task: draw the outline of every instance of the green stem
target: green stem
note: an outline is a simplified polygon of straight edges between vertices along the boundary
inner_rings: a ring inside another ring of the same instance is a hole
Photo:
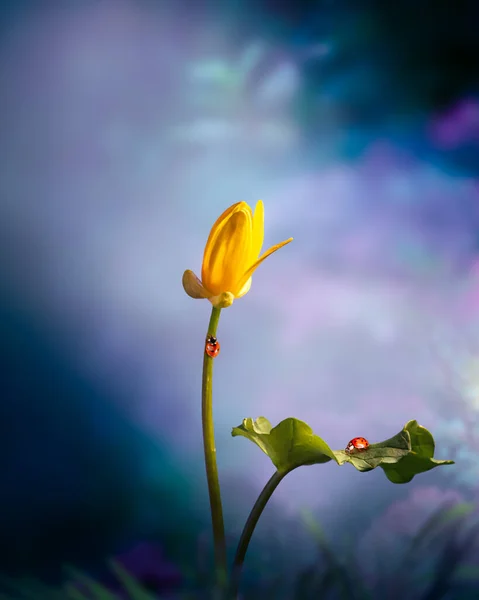
[[[255,528],[262,513],[267,503],[275,490],[287,473],[280,473],[276,471],[266,484],[255,503],[249,515],[240,538],[234,560],[231,584],[231,598],[237,598],[240,576],[242,567],[249,544]]]
[[[227,573],[227,563],[226,546],[223,514],[216,456],[216,450],[214,432],[212,391],[213,377],[213,359],[204,352],[202,387],[202,418],[204,453],[212,522],[217,580],[219,587],[225,588]],[[221,309],[213,307],[208,328],[207,334],[215,337],[220,316]]]

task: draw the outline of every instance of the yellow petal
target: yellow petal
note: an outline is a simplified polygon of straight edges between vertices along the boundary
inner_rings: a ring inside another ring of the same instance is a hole
[[[190,270],[186,270],[183,275],[182,282],[185,292],[191,297],[197,299],[202,299],[211,297],[212,295],[202,284],[196,275]]]
[[[246,205],[247,209],[241,208],[240,210],[234,211],[222,227],[213,244],[209,249],[209,259],[203,263],[202,277],[203,285],[215,295],[228,291],[236,295],[241,289],[244,284],[238,285],[239,281],[246,270],[251,253],[252,237],[252,215],[250,207]]]
[[[243,201],[234,204],[223,212],[213,225],[206,243],[204,252],[202,270],[202,279],[204,282],[204,274],[205,266],[210,262],[212,249],[213,249],[219,236],[230,218],[235,212],[248,210],[252,215],[251,208]]]
[[[250,258],[252,262],[256,261],[261,251],[264,239],[264,207],[263,203],[260,199],[256,205],[254,214],[253,219],[253,238],[251,256]]]
[[[237,295],[236,293],[236,298],[240,298],[246,294],[247,293],[248,293],[251,287],[252,281],[252,277],[250,277],[246,282],[241,289]]]
[[[240,281],[241,286],[245,285],[246,281],[250,278],[259,265],[267,258],[282,247],[291,242],[294,238],[290,238],[280,243],[275,245],[269,249],[250,266],[244,274]]]

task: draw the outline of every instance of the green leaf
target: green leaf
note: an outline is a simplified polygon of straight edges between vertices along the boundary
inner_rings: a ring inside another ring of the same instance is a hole
[[[305,422],[292,418],[287,418],[273,428],[268,420],[262,416],[255,421],[250,418],[244,419],[241,426],[233,428],[232,435],[245,437],[260,447],[263,452],[268,455],[279,473],[286,473],[299,466],[323,463],[333,460],[337,461],[336,455],[324,441],[313,433],[312,429]]]
[[[274,428],[266,418],[260,416],[256,421],[250,418],[244,419],[242,424],[232,429],[232,435],[245,437],[260,447],[263,452],[270,458],[279,473],[284,474],[300,466],[326,463],[332,460],[341,465],[347,462],[353,465],[357,470],[365,472],[381,466],[392,483],[404,483],[410,481],[415,475],[443,464],[453,464],[453,461],[438,461],[433,458],[435,446],[433,437],[427,429],[418,425],[417,421],[409,421],[398,434],[383,442],[370,444],[366,451],[348,453],[344,450],[333,451],[324,440],[317,436],[306,423],[294,418],[288,418],[282,421]]]
[[[408,433],[403,430],[386,441],[378,443],[371,443],[366,451],[348,453],[343,450],[334,451],[338,458],[338,463],[341,464],[348,462],[354,466],[358,471],[367,472],[381,465],[390,464],[395,464],[410,452],[410,437]]]
[[[421,426],[414,419],[405,425],[403,430],[409,434],[411,442],[411,451],[394,465],[387,464],[381,465],[388,479],[394,483],[406,483],[412,480],[415,475],[428,471],[440,465],[454,464],[454,461],[446,460],[437,460],[433,458],[435,447],[435,443],[432,435],[428,430]]]

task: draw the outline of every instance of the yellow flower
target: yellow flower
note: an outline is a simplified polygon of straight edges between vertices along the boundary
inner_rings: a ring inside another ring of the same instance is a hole
[[[251,287],[252,275],[256,269],[267,257],[280,248],[293,240],[292,237],[274,246],[259,256],[262,247],[264,235],[264,209],[262,201],[258,201],[254,214],[247,202],[239,202],[230,207],[217,219],[212,228],[205,247],[202,267],[201,280],[190,270],[186,270],[183,276],[183,287],[189,296],[196,299],[207,298],[215,307],[224,308],[231,305],[235,299],[244,296]]]

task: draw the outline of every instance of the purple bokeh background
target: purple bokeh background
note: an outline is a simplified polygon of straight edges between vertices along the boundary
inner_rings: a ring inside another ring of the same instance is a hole
[[[272,41],[257,23],[247,40],[237,41],[231,21],[173,7],[111,0],[25,12],[4,32],[0,56],[0,114],[0,270],[2,289],[47,330],[75,369],[114,398],[112,410],[120,412],[144,437],[164,447],[189,483],[189,503],[207,520],[208,509],[201,450],[200,401],[202,346],[210,305],[187,297],[180,284],[185,268],[200,272],[203,247],[213,221],[229,205],[242,199],[253,205],[260,197],[265,203],[265,248],[291,235],[295,241],[265,262],[255,274],[251,292],[222,313],[218,334],[223,350],[215,365],[215,412],[219,468],[224,487],[228,531],[238,532],[255,497],[273,471],[271,463],[256,447],[229,434],[244,417],[264,415],[274,423],[291,415],[306,421],[334,447],[341,448],[356,434],[374,441],[389,438],[412,418],[437,433],[437,443],[448,448],[452,416],[474,428],[479,405],[471,389],[479,382],[479,369],[463,376],[477,355],[479,195],[478,174],[458,169],[447,162],[447,151],[464,147],[477,156],[479,137],[479,97],[462,97],[450,108],[387,123],[351,128],[343,110],[334,110],[342,89],[352,91],[373,76],[368,60],[313,92],[306,85],[305,64],[326,62],[341,46],[342,38],[331,36],[300,50]],[[333,538],[353,494],[369,494],[372,500],[359,510],[365,523],[394,500],[400,501],[424,486],[434,486],[448,497],[459,483],[464,497],[475,497],[477,480],[471,469],[479,449],[478,437],[463,435],[456,466],[433,471],[404,486],[394,486],[379,472],[360,474],[347,465],[304,468],[290,475],[280,486],[273,501],[280,519],[297,517],[303,508],[314,509]],[[318,118],[328,122],[324,135],[312,140],[295,107],[299,97],[316,94]],[[162,465],[146,452],[140,461],[145,481],[162,480]],[[357,138],[363,139],[363,150],[352,158],[345,148]],[[130,519],[141,519],[145,506],[140,497]],[[419,152],[413,140],[420,139],[430,152]]]

